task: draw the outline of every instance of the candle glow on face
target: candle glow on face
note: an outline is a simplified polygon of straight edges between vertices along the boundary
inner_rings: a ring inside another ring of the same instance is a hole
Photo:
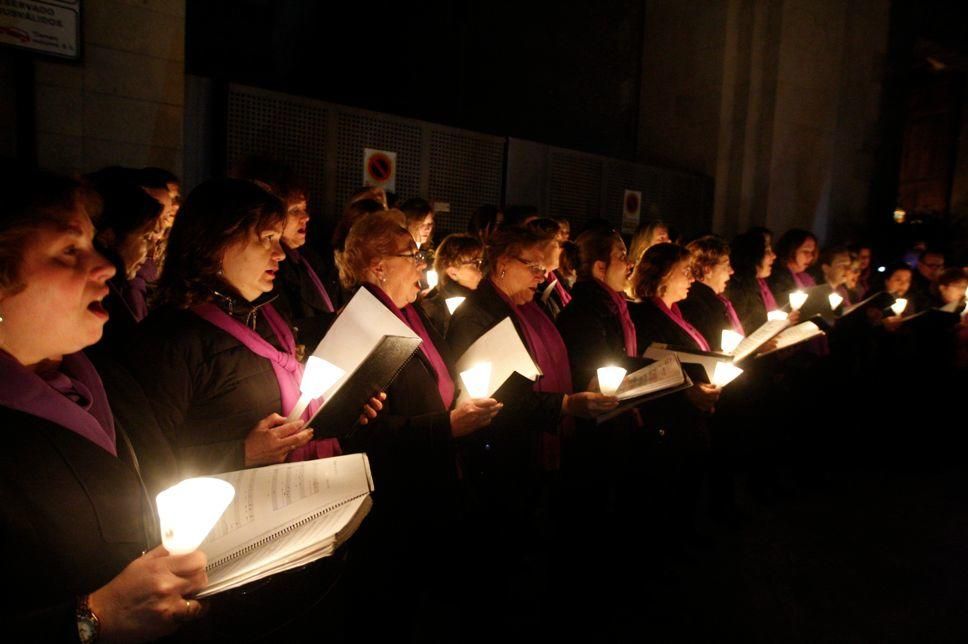
[[[789,299],[791,310],[795,311],[800,309],[806,301],[808,297],[806,293],[800,290],[796,290],[789,294]]]
[[[446,299],[445,302],[446,305],[450,314],[453,315],[454,311],[463,303],[466,298],[464,297],[452,297]]]
[[[744,336],[732,330],[727,329],[722,331],[721,338],[721,348],[724,353],[730,354],[737,348],[744,338]]]
[[[489,388],[492,366],[488,361],[484,363],[480,363],[460,374],[462,380],[472,398],[486,398],[489,393]]]
[[[218,521],[234,497],[235,491],[232,485],[221,479],[210,477],[186,479],[158,494],[156,500],[159,515],[162,541],[165,548],[171,555],[181,555],[195,551]]]
[[[786,312],[779,310],[775,310],[767,312],[767,318],[769,321],[784,320],[788,319],[788,315]]]
[[[837,293],[832,293],[828,295],[828,299],[832,310],[836,310],[842,303],[844,299],[842,296]]]
[[[617,391],[627,372],[624,368],[613,366],[608,366],[597,369],[598,380],[601,393],[611,395]]]
[[[895,314],[895,315],[900,316],[903,312],[907,306],[908,300],[904,298],[897,298],[894,303],[890,307]]]
[[[437,286],[439,280],[437,272],[433,270],[428,270],[426,273],[426,277],[429,288],[433,288]]]
[[[716,387],[723,387],[728,384],[741,374],[743,373],[743,370],[728,362],[718,362],[714,371],[712,382]]]

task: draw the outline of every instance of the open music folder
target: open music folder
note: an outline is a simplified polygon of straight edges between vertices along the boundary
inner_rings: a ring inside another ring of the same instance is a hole
[[[628,410],[650,401],[691,387],[693,383],[684,370],[677,356],[673,353],[665,356],[635,372],[626,375],[615,394],[620,402],[616,408],[596,417],[596,423],[600,424]]]

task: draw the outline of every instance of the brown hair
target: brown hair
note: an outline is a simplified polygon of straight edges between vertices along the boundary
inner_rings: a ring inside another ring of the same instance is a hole
[[[252,231],[265,229],[285,223],[285,207],[282,201],[254,183],[246,180],[222,178],[206,181],[194,189],[187,197],[172,228],[167,247],[165,267],[159,281],[160,298],[164,302],[185,308],[211,300],[213,291],[226,288],[219,276],[222,252],[229,247],[246,239]]]
[[[576,268],[578,279],[592,279],[594,264],[598,261],[602,261],[608,266],[611,258],[611,254],[615,244],[623,242],[621,235],[617,231],[601,228],[594,228],[585,231],[579,235],[576,241],[579,253],[579,262]]]
[[[382,212],[387,210],[381,202],[373,199],[363,199],[350,203],[345,207],[333,232],[332,239],[332,246],[335,252],[343,249],[345,241],[350,230],[355,223],[364,216],[371,213]]]
[[[45,171],[16,168],[4,168],[0,171],[3,199],[0,208],[0,290],[13,294],[22,291],[26,286],[25,276],[20,275],[24,249],[28,246],[28,241],[36,232],[45,228],[64,229],[75,210],[80,209],[93,219],[97,218],[100,201],[94,191],[70,178]]]
[[[691,257],[689,251],[685,248],[679,245],[671,243],[661,243],[647,249],[635,267],[631,280],[634,296],[640,299],[663,295],[665,288],[664,283],[668,278],[676,264]]]
[[[941,273],[937,281],[937,286],[945,286],[964,280],[968,280],[968,272],[959,267],[953,267],[945,270]]]
[[[503,257],[517,257],[526,249],[544,245],[551,239],[546,235],[540,235],[530,228],[517,226],[499,228],[489,239],[485,260],[487,270],[491,271],[495,268],[497,260]]]
[[[434,260],[434,269],[438,274],[441,284],[446,284],[449,280],[445,269],[454,266],[459,266],[461,262],[466,261],[473,256],[482,254],[484,246],[481,240],[469,234],[455,233],[444,238],[436,250]]]
[[[346,237],[343,249],[336,252],[336,263],[339,270],[340,280],[345,288],[352,288],[363,283],[372,263],[381,257],[395,253],[397,249],[397,240],[404,235],[408,240],[412,239],[405,226],[405,217],[400,210],[382,210],[364,215],[353,224]]]
[[[712,270],[721,260],[725,256],[729,256],[730,248],[726,241],[714,235],[706,235],[690,242],[685,248],[691,253],[691,263],[690,268],[695,279],[701,281],[705,276],[706,269]]]

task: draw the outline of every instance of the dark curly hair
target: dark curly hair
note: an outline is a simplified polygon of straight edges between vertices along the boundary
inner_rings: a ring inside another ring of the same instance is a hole
[[[690,258],[690,252],[685,248],[679,245],[671,243],[662,243],[650,247],[646,250],[636,265],[631,279],[633,292],[636,298],[642,299],[654,296],[662,297],[664,290],[664,283],[677,263]]]
[[[160,301],[186,308],[212,299],[212,290],[227,288],[219,276],[222,253],[230,246],[245,239],[254,230],[262,230],[285,223],[285,206],[281,200],[248,180],[222,178],[209,180],[195,188],[187,197],[172,228],[168,244],[166,263],[159,282]]]

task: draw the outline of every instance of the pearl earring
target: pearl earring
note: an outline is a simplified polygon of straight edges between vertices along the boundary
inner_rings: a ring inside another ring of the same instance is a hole
[[[502,279],[505,277],[506,273],[506,269],[502,269],[499,278]]]

